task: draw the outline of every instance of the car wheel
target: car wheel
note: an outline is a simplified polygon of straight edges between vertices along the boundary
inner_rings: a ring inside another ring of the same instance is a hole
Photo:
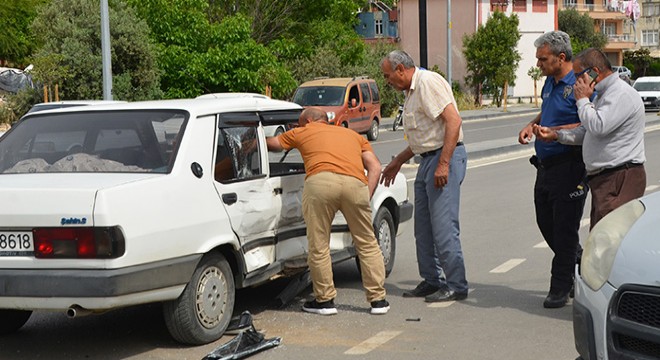
[[[379,133],[379,127],[378,123],[376,119],[375,118],[372,122],[371,126],[367,134],[367,136],[370,141],[374,141],[377,140]]]
[[[395,257],[396,243],[396,234],[394,226],[394,222],[391,214],[387,208],[381,207],[377,213],[373,224],[374,228],[374,232],[383,256],[386,277],[389,276],[393,269]],[[361,275],[361,268],[359,259],[356,255],[356,264],[359,272]]]
[[[342,127],[347,128],[348,128],[348,123],[346,122],[342,122],[341,125]]]
[[[214,253],[205,255],[193,274],[192,278],[178,299],[164,303],[163,308],[165,322],[169,332],[175,340],[184,344],[199,345],[213,342],[222,336],[231,319],[235,298],[235,286],[231,269],[227,261],[221,254]]]
[[[17,310],[11,310],[5,309],[0,311],[0,319],[2,319],[0,322],[0,335],[4,335],[14,333],[19,329],[27,322],[31,315],[33,311]]]

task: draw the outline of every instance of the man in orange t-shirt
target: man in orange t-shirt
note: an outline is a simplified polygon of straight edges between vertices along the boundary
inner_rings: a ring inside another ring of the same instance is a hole
[[[382,253],[375,237],[371,221],[370,199],[378,185],[381,169],[380,163],[367,140],[352,130],[337,126],[328,125],[327,113],[318,108],[309,108],[300,113],[299,126],[276,137],[267,137],[267,143],[269,151],[280,151],[296,148],[300,151],[306,170],[306,176],[302,199],[303,215],[306,223],[309,248],[308,262],[314,291],[315,299],[304,303],[303,311],[324,315],[332,315],[337,313],[334,303],[336,292],[333,281],[333,276],[329,245],[331,225],[337,211],[341,211],[348,224],[360,263],[363,283],[372,314],[386,314],[389,309],[389,304],[385,298],[386,292],[384,288],[385,270]]]

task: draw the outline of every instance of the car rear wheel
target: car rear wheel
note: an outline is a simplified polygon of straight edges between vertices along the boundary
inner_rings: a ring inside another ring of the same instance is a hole
[[[16,332],[18,330],[28,321],[33,311],[17,310],[12,310],[4,309],[0,311],[0,335],[4,335]]]
[[[396,248],[396,233],[392,216],[389,210],[382,206],[377,213],[373,224],[374,228],[374,232],[383,256],[386,277],[388,277],[393,270]],[[361,268],[359,259],[356,255],[356,264],[361,275]]]
[[[164,317],[167,328],[174,339],[185,344],[198,345],[213,342],[222,336],[231,319],[235,298],[235,285],[231,269],[225,258],[221,254],[213,253],[207,255],[201,260],[190,281],[178,299],[164,303],[163,308]]]
[[[379,133],[379,127],[378,123],[376,119],[373,119],[372,122],[371,126],[367,134],[367,136],[370,141],[374,141],[377,140]]]

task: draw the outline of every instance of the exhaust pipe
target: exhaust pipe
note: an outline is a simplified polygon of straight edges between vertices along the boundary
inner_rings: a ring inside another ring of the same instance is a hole
[[[92,311],[88,309],[82,308],[81,306],[77,305],[73,305],[67,309],[66,314],[68,318],[72,318],[89,315],[92,314]]]

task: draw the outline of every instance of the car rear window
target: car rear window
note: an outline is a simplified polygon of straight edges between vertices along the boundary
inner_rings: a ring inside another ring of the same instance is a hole
[[[188,116],[187,112],[179,111],[142,111],[96,111],[50,114],[37,114],[26,117],[15,125],[11,132],[0,139],[0,173],[89,172],[150,172],[165,173],[170,171],[175,156],[177,144],[176,140],[182,135]]]
[[[345,88],[343,87],[327,86],[312,86],[308,87],[299,87],[294,95],[293,102],[294,102],[302,106],[342,106],[344,101]]]
[[[633,87],[638,91],[660,91],[660,81],[656,82],[640,82],[638,81],[634,83]]]

